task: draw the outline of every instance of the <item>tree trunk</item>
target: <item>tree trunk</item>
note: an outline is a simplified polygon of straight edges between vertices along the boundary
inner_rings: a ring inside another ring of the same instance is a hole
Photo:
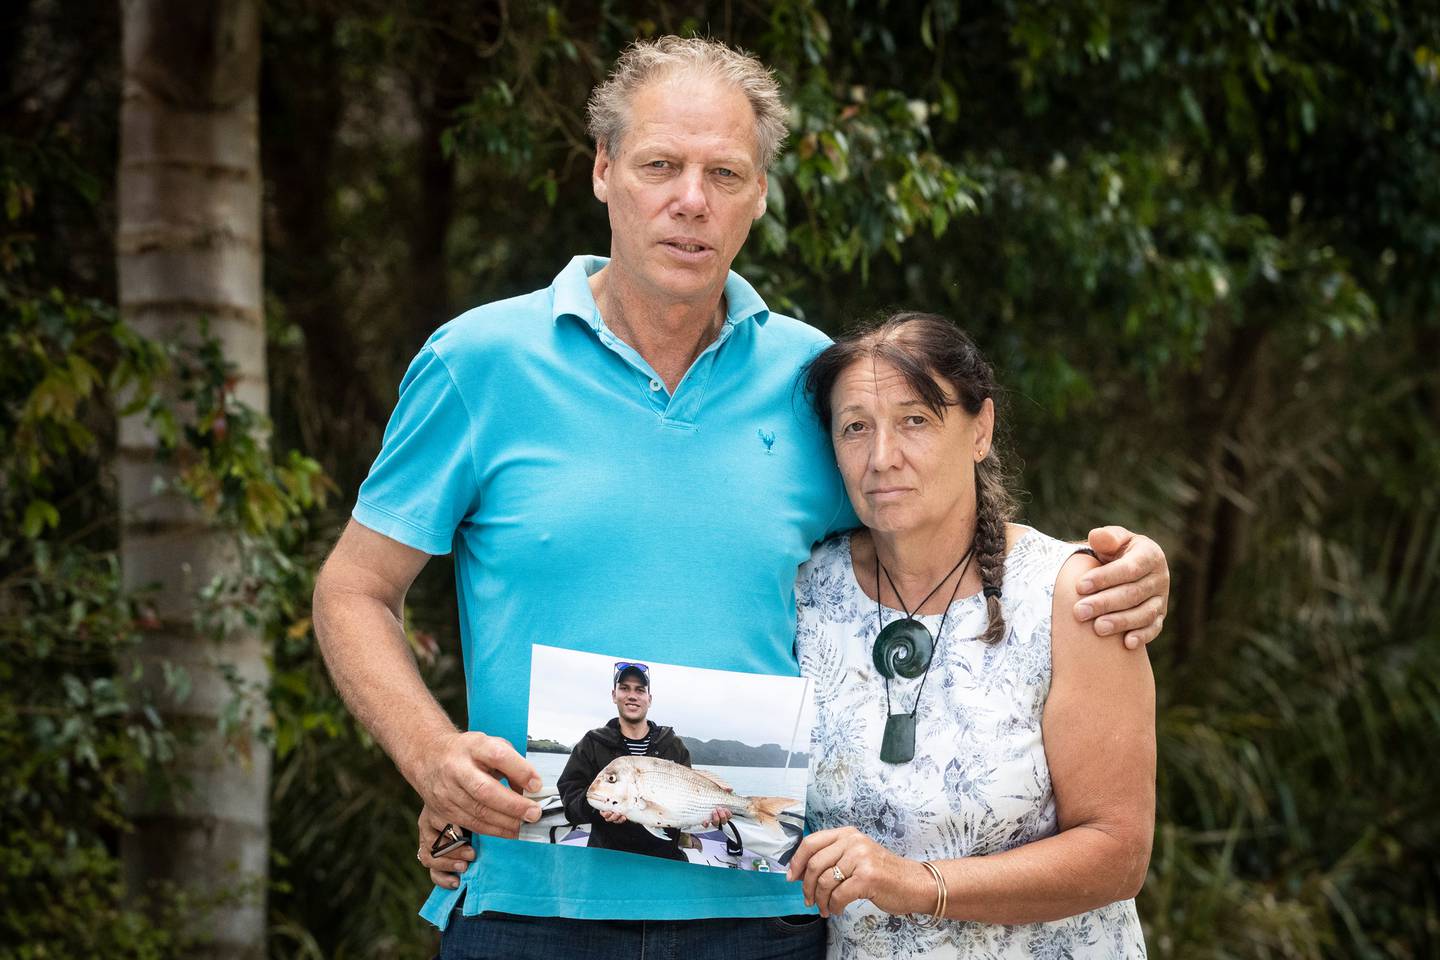
[[[1207,644],[1216,600],[1241,553],[1245,520],[1227,491],[1242,492],[1246,481],[1246,466],[1231,449],[1246,417],[1255,415],[1267,336],[1264,328],[1250,324],[1231,331],[1228,344],[1200,376],[1192,378],[1185,393],[1194,398],[1189,433],[1195,440],[1199,495],[1187,512],[1185,550],[1173,560],[1175,590],[1172,596],[1173,621],[1179,626],[1171,643],[1177,663],[1194,650]],[[1206,403],[1212,383],[1225,384],[1219,403]]]
[[[174,343],[196,341],[204,317],[238,374],[237,399],[263,412],[268,402],[262,298],[257,90],[260,55],[259,10],[254,0],[122,0],[123,74],[116,253],[121,314],[144,335]],[[128,887],[136,895],[170,882],[203,901],[224,897],[200,931],[211,937],[198,954],[215,958],[264,957],[270,757],[265,745],[224,739],[217,720],[235,695],[220,666],[226,664],[248,684],[269,682],[260,633],[213,638],[197,634],[193,616],[198,591],[215,577],[238,570],[232,541],[179,496],[154,493],[174,477],[156,458],[157,439],[137,416],[121,422],[118,470],[122,523],[121,556],[127,588],[157,585],[157,628],[148,635],[139,655],[145,683],[183,742],[168,772],[178,789],[162,794],[137,790],[130,802],[135,831],[122,843]],[[187,671],[191,690],[182,700],[165,689],[162,666],[166,661]]]
[[[477,73],[490,68],[484,59],[477,63],[473,48],[441,35],[430,50],[434,68],[416,76],[411,92],[420,123],[416,162],[418,181],[418,201],[410,231],[410,309],[414,328],[412,348],[425,341],[437,327],[452,318],[454,309],[450,288],[446,249],[455,209],[456,165],[453,157],[447,156],[442,146],[443,132],[455,122],[456,111],[473,96]]]
[[[419,102],[421,136],[417,145],[418,159],[419,199],[410,234],[410,264],[412,291],[410,307],[414,327],[413,342],[406,345],[416,349],[442,324],[453,316],[446,256],[446,244],[454,212],[455,166],[453,159],[445,155],[441,143],[442,132],[454,121],[452,111],[459,102],[441,93],[434,93]]]
[[[262,163],[266,182],[265,219],[267,291],[304,335],[303,366],[279,353],[280,364],[270,370],[277,404],[272,413],[278,435],[297,435],[344,489],[354,489],[365,476],[356,473],[355,451],[374,449],[389,412],[389,403],[377,391],[369,371],[357,368],[357,342],[337,265],[338,240],[331,208],[336,185],[346,175],[335,166],[344,101],[342,90],[342,53],[337,35],[338,10],[321,4],[296,10],[270,8],[266,15],[285,22],[266,32],[259,101],[266,134],[262,139]]]

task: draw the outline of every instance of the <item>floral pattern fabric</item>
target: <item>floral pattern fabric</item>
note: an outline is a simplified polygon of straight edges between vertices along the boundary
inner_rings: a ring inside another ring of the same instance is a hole
[[[1056,576],[1076,547],[1028,529],[1010,546],[1001,601],[1007,625],[1005,639],[992,646],[979,640],[987,621],[981,595],[962,598],[951,605],[916,715],[916,752],[911,763],[889,765],[878,758],[887,709],[885,681],[873,665],[871,650],[880,626],[875,602],[864,595],[854,577],[848,534],[821,543],[797,580],[797,649],[803,673],[815,682],[816,719],[807,807],[811,830],[853,825],[900,856],[934,861],[1001,852],[1057,833],[1054,797],[1042,741],[1041,719],[1050,685],[1051,609]],[[1054,922],[1007,925],[950,920],[930,929],[858,901],[830,921],[830,960],[898,960],[959,957],[1144,958],[1146,946],[1132,899]],[[890,680],[890,713],[910,712],[922,680]],[[942,617],[938,615],[918,617],[935,634]],[[904,615],[886,607],[885,624]]]

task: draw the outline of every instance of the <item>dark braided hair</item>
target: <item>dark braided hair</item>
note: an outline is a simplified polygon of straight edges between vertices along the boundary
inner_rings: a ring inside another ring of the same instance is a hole
[[[980,414],[985,398],[995,403],[998,433],[1000,391],[992,368],[971,339],[941,315],[903,311],[862,326],[829,346],[809,362],[804,374],[804,389],[824,429],[832,430],[831,394],[841,375],[860,360],[883,361],[895,369],[925,405],[943,420],[946,408],[957,404],[972,416]],[[982,640],[994,644],[1003,638],[1005,629],[1000,599],[1005,567],[1006,525],[1016,512],[1016,504],[993,439],[985,457],[973,467],[976,479],[977,515],[974,548],[987,606],[988,624]]]

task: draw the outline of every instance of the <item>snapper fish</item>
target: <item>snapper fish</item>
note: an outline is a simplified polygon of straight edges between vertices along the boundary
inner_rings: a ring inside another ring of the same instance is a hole
[[[672,828],[689,831],[708,821],[716,807],[729,810],[733,815],[751,819],[765,826],[777,824],[776,815],[797,801],[784,797],[750,797],[736,794],[732,787],[712,774],[657,757],[627,756],[615,759],[600,771],[586,792],[587,802],[598,811],[623,814],[628,819],[653,829]]]

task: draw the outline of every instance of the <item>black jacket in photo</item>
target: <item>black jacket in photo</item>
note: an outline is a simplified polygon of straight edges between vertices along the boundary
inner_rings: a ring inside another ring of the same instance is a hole
[[[640,824],[632,822],[613,824],[605,821],[587,801],[584,794],[599,772],[614,759],[630,755],[620,731],[618,718],[611,718],[606,725],[589,731],[575,746],[557,783],[557,789],[569,821],[575,825],[588,824],[590,831],[588,846],[626,851],[675,860],[686,860],[685,854],[679,848],[679,830],[665,830],[668,839],[662,839]],[[672,728],[647,721],[650,729],[650,741],[646,755],[690,766],[691,761],[688,749]]]

